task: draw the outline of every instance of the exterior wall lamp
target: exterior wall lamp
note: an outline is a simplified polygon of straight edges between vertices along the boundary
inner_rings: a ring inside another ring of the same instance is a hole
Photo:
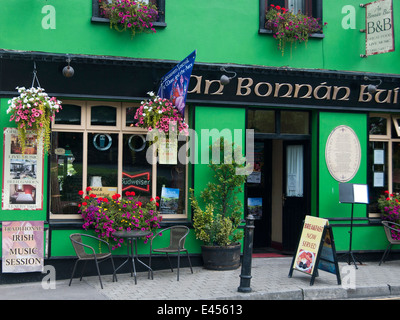
[[[230,83],[230,79],[231,80],[236,77],[237,73],[232,71],[228,71],[223,67],[221,67],[220,70],[221,71],[228,73],[230,73],[235,74],[231,77],[229,77],[225,75],[222,75],[220,78],[220,82],[222,85],[226,85]]]
[[[66,61],[69,64],[63,68],[62,73],[65,77],[69,78],[73,76],[74,74],[74,70],[70,65],[71,60],[68,55]]]
[[[376,93],[378,86],[381,85],[382,81],[381,79],[372,79],[366,76],[364,76],[364,80],[375,81],[379,81],[379,83],[377,85],[369,84],[367,88],[368,92],[371,94],[372,94]]]

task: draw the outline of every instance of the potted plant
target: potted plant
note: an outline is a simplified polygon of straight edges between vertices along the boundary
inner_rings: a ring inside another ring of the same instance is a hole
[[[278,42],[278,48],[282,53],[283,56],[286,43],[290,43],[290,44],[303,42],[307,43],[308,39],[311,34],[321,32],[323,27],[323,26],[319,24],[319,20],[312,17],[310,17],[299,12],[295,14],[280,6],[276,6],[272,4],[266,14],[266,21],[265,28],[272,31],[273,36]],[[324,23],[325,26],[328,23]]]
[[[132,37],[139,33],[145,32],[148,33],[157,31],[153,27],[153,22],[158,20],[158,10],[156,6],[152,4],[148,4],[142,1],[138,0],[99,0],[100,7],[102,15],[110,20],[110,28],[113,28],[120,32],[125,31],[131,32]]]
[[[113,232],[120,231],[140,230],[153,232],[160,227],[159,222],[160,220],[157,214],[158,197],[155,199],[151,198],[150,201],[144,204],[136,197],[134,192],[126,192],[126,197],[123,197],[119,194],[114,194],[111,198],[107,197],[98,197],[94,194],[90,193],[91,189],[89,186],[85,191],[79,191],[79,195],[83,196],[81,203],[79,205],[79,212],[84,220],[83,227],[86,230],[93,227],[99,238],[109,241],[113,241],[115,245],[111,246],[113,250],[121,246],[124,239],[118,239]],[[153,233],[146,237],[145,242],[153,235]]]
[[[20,96],[15,97],[8,101],[9,107],[7,113],[11,113],[10,121],[15,121],[17,126],[19,143],[21,147],[22,153],[25,153],[26,145],[26,139],[27,131],[31,131],[37,135],[37,141],[43,141],[44,151],[48,153],[50,149],[50,145],[51,123],[54,117],[55,113],[61,109],[61,102],[54,97],[49,97],[43,88],[37,87],[38,88],[32,87],[28,89],[24,87],[17,87]]]
[[[388,190],[383,193],[378,200],[378,207],[381,211],[381,216],[382,220],[393,222],[400,225],[400,193],[390,194]],[[400,240],[400,230],[397,232],[391,229],[391,234],[392,238],[396,240]],[[394,225],[391,226],[394,227]]]
[[[190,189],[190,198],[193,209],[193,224],[197,238],[203,241],[202,251],[204,266],[205,268],[217,270],[229,270],[238,268],[240,265],[240,252],[241,246],[238,241],[243,237],[243,234],[238,228],[241,222],[242,209],[242,205],[236,196],[238,192],[242,192],[242,188],[243,184],[246,180],[247,175],[238,175],[236,170],[244,168],[244,159],[242,156],[240,162],[234,157],[241,153],[239,148],[234,149],[234,144],[230,144],[223,139],[220,139],[215,146],[214,151],[220,151],[221,160],[212,162],[208,165],[214,175],[213,180],[209,182],[206,188],[200,193],[205,209],[203,210],[195,196],[193,189]],[[225,161],[228,159],[232,161]]]

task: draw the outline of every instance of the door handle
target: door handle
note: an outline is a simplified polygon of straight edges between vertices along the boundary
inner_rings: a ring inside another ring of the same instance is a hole
[[[285,194],[282,194],[282,206],[286,205],[285,204],[286,197]]]

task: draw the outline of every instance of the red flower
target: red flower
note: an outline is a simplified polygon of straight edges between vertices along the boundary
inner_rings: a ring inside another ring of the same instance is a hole
[[[82,205],[86,206],[87,204],[87,202],[83,202]]]
[[[154,202],[154,198],[150,198],[151,203],[153,200]]]
[[[103,198],[103,202],[104,202],[108,203],[108,199],[107,198]]]
[[[155,204],[158,208],[159,205],[160,204],[156,202]]]
[[[90,186],[86,188],[86,191],[91,191],[92,189]]]
[[[276,6],[276,9],[279,10],[282,8],[280,6]]]
[[[90,194],[90,197],[95,198],[96,198],[96,195],[94,194]]]
[[[78,193],[79,195],[83,195],[84,193],[81,189]]]
[[[156,197],[155,199],[157,200],[157,201],[161,199],[157,196]]]
[[[85,196],[84,199],[89,200],[91,198],[89,196]]]

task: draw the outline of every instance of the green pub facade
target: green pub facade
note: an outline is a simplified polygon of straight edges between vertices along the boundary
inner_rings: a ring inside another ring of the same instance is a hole
[[[240,196],[243,206],[243,219],[250,211],[255,217],[254,249],[261,250],[270,247],[289,253],[294,253],[305,215],[327,218],[332,226],[338,253],[348,251],[351,204],[339,202],[339,183],[367,184],[369,204],[355,204],[352,249],[356,252],[381,254],[388,244],[375,201],[383,191],[399,192],[400,147],[400,82],[398,58],[397,20],[383,20],[382,24],[367,23],[366,8],[347,0],[329,1],[322,0],[240,1],[236,0],[200,1],[156,0],[160,19],[153,25],[157,33],[132,35],[111,29],[108,20],[101,15],[97,0],[45,1],[24,1],[4,3],[1,10],[0,59],[0,124],[3,134],[0,160],[3,170],[0,222],[21,221],[43,221],[44,264],[55,265],[59,274],[70,276],[74,254],[69,237],[71,233],[84,232],[78,209],[79,191],[91,186],[103,195],[133,191],[145,198],[161,196],[162,187],[179,189],[179,203],[176,211],[163,214],[162,227],[178,224],[188,225],[191,230],[186,245],[192,257],[200,257],[200,241],[195,238],[188,194],[191,187],[198,196],[212,176],[203,160],[214,137],[223,136],[241,146],[245,153],[249,148],[246,139],[251,131],[254,167]],[[135,127],[134,112],[150,91],[157,92],[161,77],[194,50],[198,51],[189,85],[184,118],[197,138],[181,142],[178,147],[190,147],[190,162],[173,165],[151,164],[146,159],[145,131]],[[11,160],[14,122],[9,122],[8,101],[17,94],[16,87],[30,87],[35,75],[48,94],[62,101],[63,108],[52,123],[50,154],[43,157],[26,157],[21,161]],[[284,55],[277,47],[277,41],[265,25],[265,10],[272,5],[305,12],[327,24],[321,33],[313,34],[306,43],[286,45]],[[366,37],[387,31],[394,47],[378,54],[366,46]],[[391,5],[394,19],[400,12],[400,5],[394,1]],[[66,77],[62,70],[69,65],[75,70],[73,76]],[[148,246],[140,244],[139,254],[148,255]],[[231,78],[224,86],[220,80],[223,74]],[[114,251],[116,256],[125,254],[126,247]]]

